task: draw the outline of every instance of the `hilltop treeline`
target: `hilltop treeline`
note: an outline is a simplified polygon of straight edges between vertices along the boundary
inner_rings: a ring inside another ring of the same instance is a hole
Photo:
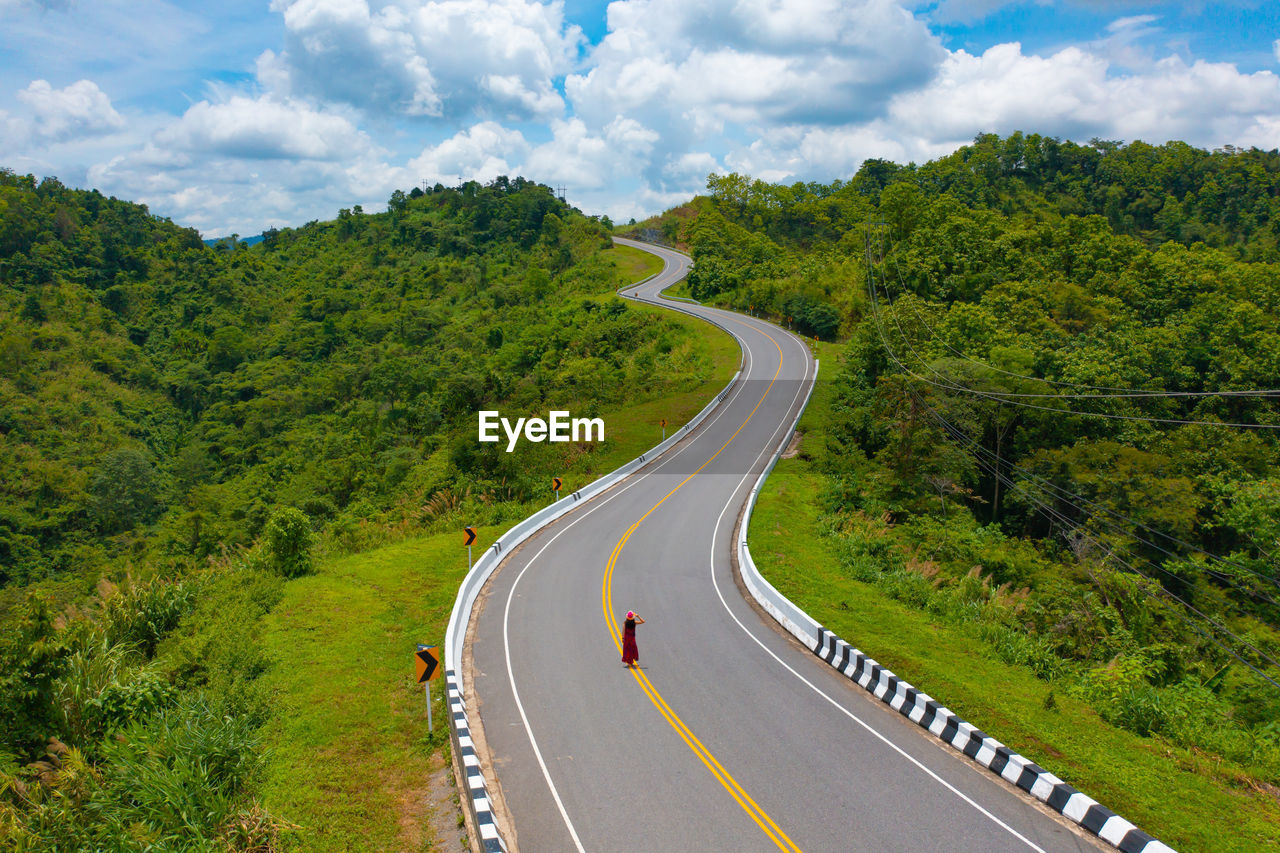
[[[1096,139],[1086,146],[1034,134],[1015,133],[1005,138],[985,133],[952,154],[920,165],[868,159],[852,178],[829,183],[771,184],[738,174],[714,175],[707,188],[725,215],[774,239],[809,244],[839,240],[852,228],[859,228],[872,210],[902,226],[910,210],[891,197],[887,210],[878,210],[882,192],[893,185],[899,194],[910,188],[930,198],[946,194],[967,207],[988,209],[1005,215],[1060,216],[1103,216],[1114,233],[1135,237],[1152,247],[1167,241],[1233,248],[1233,255],[1248,260],[1277,260],[1280,243],[1280,152],[1228,147],[1210,152],[1178,141],[1155,146],[1137,140],[1127,145]]]
[[[664,218],[696,258],[689,285],[692,295],[768,315],[808,335],[847,340],[842,364],[822,366],[833,387],[832,422],[807,447],[824,471],[822,507],[847,571],[895,597],[982,632],[994,653],[1089,701],[1114,724],[1227,756],[1273,782],[1280,778],[1280,358],[1280,152],[1227,149],[1210,153],[1181,143],[1079,144],[1019,134],[982,137],[948,157],[916,167],[869,160],[853,178],[828,184],[772,185],[737,174],[710,176],[707,196]]]

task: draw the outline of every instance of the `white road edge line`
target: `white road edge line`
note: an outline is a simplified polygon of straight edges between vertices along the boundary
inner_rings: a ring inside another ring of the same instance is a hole
[[[540,768],[563,820],[573,840],[578,853],[586,853],[550,774],[530,725],[516,686],[509,645],[509,614],[515,591],[524,575],[545,550],[561,536],[590,515],[664,467],[694,445],[690,442],[656,466],[573,520],[539,549],[517,576],[509,593],[504,610],[503,625],[503,639],[505,658],[511,690],[525,730]],[[749,372],[751,360],[750,350],[736,333],[730,332],[741,344],[748,365],[743,373],[744,378]],[[725,404],[706,426],[709,427],[728,411],[730,406],[729,398],[726,398]],[[737,387],[729,397],[738,396],[740,390],[746,387],[744,382]]]
[[[713,586],[725,610],[740,628],[759,646],[794,676],[835,707],[932,778],[1005,830],[1034,850],[1045,853],[1043,849],[1014,829],[910,755],[814,684],[785,662],[750,631],[730,608],[715,577],[715,549],[718,530],[725,513],[734,502],[734,498],[751,475],[749,470],[731,494],[713,529],[710,564]],[[764,455],[775,447],[772,438],[750,467],[754,467]],[[785,422],[774,433],[774,437],[785,426]],[[799,396],[799,388],[791,406]],[[806,362],[806,379],[808,374],[808,363]]]

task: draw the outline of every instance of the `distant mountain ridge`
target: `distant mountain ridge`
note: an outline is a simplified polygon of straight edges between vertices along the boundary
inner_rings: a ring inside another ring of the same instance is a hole
[[[203,239],[204,244],[211,247],[219,244],[233,241],[245,244],[247,246],[252,246],[261,243],[265,238],[263,234],[260,234],[249,237],[241,238],[237,235],[231,235],[217,238]]]

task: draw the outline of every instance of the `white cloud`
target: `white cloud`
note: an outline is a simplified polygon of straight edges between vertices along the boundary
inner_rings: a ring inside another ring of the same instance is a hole
[[[253,98],[234,96],[222,103],[198,102],[176,122],[157,135],[156,142],[164,148],[256,160],[267,159],[339,160],[349,158],[353,152],[370,147],[369,138],[345,117],[313,108],[302,103],[278,100],[272,97]]]
[[[721,0],[619,0],[608,5],[609,34],[590,52],[582,70],[565,78],[565,89],[576,119],[584,123],[589,139],[602,139],[618,118],[630,119],[657,136],[646,151],[638,151],[612,174],[611,185],[630,188],[635,179],[657,199],[701,191],[707,173],[695,174],[687,153],[706,152],[702,165],[720,162],[724,153],[738,149],[774,127],[798,125],[835,126],[871,120],[883,114],[894,95],[927,84],[947,54],[925,25],[892,0]],[[568,182],[569,186],[598,187],[601,173],[587,168],[582,179]],[[609,204],[611,215],[622,206],[613,198]]]
[[[681,184],[705,183],[706,177],[711,174],[725,171],[717,159],[707,152],[689,152],[670,159],[664,165],[662,170],[670,183]]]
[[[1232,64],[1195,61],[1185,49],[1153,47],[1159,22],[1132,0],[1053,0],[1117,16],[1091,40],[1039,56],[1012,42],[977,53],[947,51],[926,24],[893,0],[617,0],[608,6],[609,33],[584,55],[581,32],[565,22],[563,0],[272,0],[283,40],[256,43],[241,34],[275,32],[248,13],[250,0],[233,0],[228,33],[202,13],[185,11],[166,0],[136,0],[141,13],[121,15],[121,0],[100,0],[67,17],[0,0],[20,52],[0,106],[0,145],[11,165],[98,186],[214,235],[325,218],[356,202],[377,210],[395,187],[520,175],[567,189],[571,203],[624,220],[681,202],[703,189],[707,172],[732,169],[770,180],[828,180],[851,175],[868,156],[920,162],[952,151],[982,132],[1037,132],[1086,142],[1090,137],[1274,147],[1280,139],[1280,76],[1270,71],[1243,74]],[[937,21],[945,14],[985,15],[999,8],[1042,0],[945,0],[913,5]],[[106,73],[57,89],[51,84],[89,75],[42,65],[44,56],[66,54]],[[203,90],[184,105],[147,99]],[[205,44],[220,39],[236,42],[235,56]],[[121,117],[103,89],[130,106]]]
[[[1275,56],[1278,63],[1280,63],[1280,39],[1278,39],[1273,42],[1273,52]]]
[[[276,0],[270,8],[283,13],[288,49],[280,56],[267,50],[258,61],[263,80],[297,93],[355,104],[367,105],[413,116],[441,114],[442,104],[433,75],[408,31],[408,18],[396,5],[375,11],[363,0]]]
[[[268,227],[297,226],[310,219],[332,219],[340,208],[360,204],[371,210],[383,205],[395,186],[408,186],[400,170],[390,169],[373,151],[359,152],[346,161],[304,159],[264,161],[206,152],[189,155],[174,155],[155,145],[148,145],[137,151],[121,155],[90,168],[88,182],[104,191],[146,204],[156,213],[170,217],[180,224],[197,228],[205,237],[221,236],[234,232],[246,235],[258,233]]]
[[[531,149],[520,131],[506,128],[496,122],[486,121],[475,125],[434,146],[429,147],[407,164],[405,185],[417,184],[420,180],[451,185],[468,180],[488,181],[500,175],[515,176],[519,171],[513,164]]]
[[[977,131],[1010,125],[1016,128],[1036,127],[1044,120],[1051,117],[1055,124],[1097,125],[1097,111],[1108,108],[1107,62],[1076,47],[1068,48],[1049,58],[1023,54],[1018,42],[994,46],[978,57],[961,50],[950,55],[933,84],[897,98],[891,109],[893,126],[910,128],[928,138],[950,140],[970,138]]]
[[[826,179],[852,174],[867,157],[920,162],[946,154],[984,132],[1010,133],[1019,130],[1085,141],[1095,136],[1130,141],[1138,138],[1156,144],[1177,138],[1209,149],[1228,143],[1274,148],[1280,136],[1280,76],[1268,71],[1245,74],[1229,63],[1188,62],[1173,56],[1149,63],[1140,70],[1120,73],[1107,58],[1075,46],[1046,57],[1023,53],[1018,43],[997,45],[978,56],[962,51],[952,52],[930,85],[896,96],[883,118],[836,127],[807,124],[768,127],[754,140],[733,149],[726,158],[727,167],[771,180]]]
[[[1143,34],[1151,31],[1150,25],[1160,18],[1155,15],[1147,14],[1117,18],[1105,27],[1110,34],[1123,34],[1127,37],[1133,37],[1133,34]]]
[[[692,109],[735,123],[764,124],[793,121],[840,123],[874,117],[896,92],[925,83],[946,54],[925,25],[892,0],[818,0],[711,0],[697,4],[678,0],[620,0],[608,6],[610,33],[592,53],[589,72],[568,77],[565,85],[577,114],[598,125],[619,113],[630,114],[652,126],[666,125],[657,116],[680,119]]]
[[[77,137],[91,136],[119,130],[125,127],[125,121],[113,107],[109,98],[94,82],[86,79],[73,83],[62,89],[54,89],[48,81],[39,78],[17,93],[18,100],[27,105],[33,115],[28,127],[30,134],[42,141],[63,141]]]
[[[338,208],[358,203],[374,208],[384,203],[392,188],[402,182],[404,174],[387,166],[384,153],[346,116],[301,102],[266,96],[255,98],[235,94],[219,102],[199,101],[181,116],[156,129],[148,142],[99,162],[88,170],[88,184],[149,205],[153,210],[212,237],[233,232],[252,234],[270,226],[298,225],[304,219],[333,217]]]
[[[883,121],[877,121],[866,125],[839,127],[791,127],[772,129],[750,144],[731,153],[725,160],[729,169],[772,181],[786,181],[798,179],[828,181],[853,174],[865,159],[873,157],[890,159],[896,162],[920,161],[934,154],[942,154],[954,149],[954,145],[938,146],[934,151],[925,139],[894,139]]]
[[[895,130],[939,141],[963,141],[984,130],[1006,133],[1019,129],[1080,139],[1096,135],[1130,140],[1139,138],[1158,143],[1177,138],[1203,145],[1219,145],[1254,129],[1259,115],[1280,115],[1280,78],[1268,71],[1243,75],[1231,64],[1197,61],[1189,65],[1176,56],[1163,59],[1139,73],[1111,76],[1107,60],[1072,46],[1048,57],[1023,54],[1017,42],[993,47],[978,57],[959,50],[948,58],[938,78],[925,89],[898,97],[890,110],[890,122]]]
[[[559,115],[564,105],[552,82],[571,69],[583,38],[578,27],[565,25],[561,1],[548,4],[518,0],[273,0],[272,9],[283,14],[286,35],[284,52],[264,51],[258,62],[259,80],[278,91],[347,103],[376,114],[459,119],[474,115],[521,119]]]
[[[618,176],[633,173],[647,162],[659,138],[658,134],[633,119],[618,116],[599,132],[592,132],[581,119],[553,122],[553,139],[531,151],[525,165],[529,177],[543,182],[570,185],[577,191],[599,190],[613,184]]]

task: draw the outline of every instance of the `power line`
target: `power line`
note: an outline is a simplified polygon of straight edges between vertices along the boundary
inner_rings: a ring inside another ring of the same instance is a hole
[[[1066,493],[1086,503],[1093,509],[1100,510],[1117,518],[1129,525],[1135,526],[1203,555],[1224,565],[1239,569],[1269,581],[1278,586],[1280,582],[1274,578],[1252,570],[1196,546],[1177,537],[1157,530],[1104,506],[1068,492]],[[893,360],[905,371],[910,372],[889,346],[887,336],[883,334],[883,323],[877,323],[877,328],[881,335],[882,342]],[[895,314],[894,319],[904,342],[915,356],[923,362],[923,357],[915,350]],[[1056,485],[1023,469],[1019,469],[1028,477],[1035,480],[1052,491],[1060,489]],[[873,293],[873,310],[879,310],[878,293]],[[1178,556],[1154,544],[1137,538],[1171,556]],[[991,453],[984,446],[976,445],[980,451]],[[874,287],[874,279],[871,286]]]
[[[1016,465],[976,443],[962,430],[948,421],[933,407],[924,400],[914,391],[910,391],[915,401],[937,421],[954,438],[959,438],[996,459],[994,464],[988,464],[979,457],[974,459],[983,469],[988,471],[999,481],[1003,482],[1012,489],[1022,490],[1020,482],[1004,474],[999,467],[1001,462],[1008,464],[1010,469],[1028,473]],[[874,283],[874,269],[871,259],[869,234],[867,240],[868,282],[870,299],[876,328],[887,353],[897,366],[908,374],[931,385],[939,385],[915,374],[898,357],[890,344],[883,325],[878,295]],[[1268,661],[1274,666],[1280,667],[1270,656],[1245,641],[1229,629],[1178,596],[1157,583],[1163,595],[1176,601],[1186,609],[1196,614],[1220,631],[1251,650],[1255,655]],[[1235,651],[1204,632],[1188,617],[1180,612],[1179,616],[1198,633],[1238,660],[1252,671],[1279,689],[1280,684],[1248,661]],[[1040,500],[1033,494],[1026,495],[1038,509],[1052,521],[1056,520],[1076,529],[1070,520],[1059,511]],[[1109,557],[1116,559],[1134,573],[1155,584],[1155,581],[1131,563],[1116,556],[1113,550],[1108,552]],[[1177,556],[1135,534],[1134,538],[1171,556]],[[1177,577],[1149,559],[1145,559],[1149,564],[1172,577]],[[1081,506],[1059,495],[1059,499],[1078,510],[1084,510]],[[898,322],[899,330],[910,347],[909,340]],[[1191,546],[1202,553],[1220,560],[1221,558]],[[1139,524],[1143,529],[1172,538]],[[1144,595],[1152,596],[1139,585],[1139,589]],[[1117,513],[1111,513],[1121,518],[1127,518]],[[1093,540],[1100,548],[1102,543]],[[1053,488],[1058,488],[1050,483],[1045,483]],[[1067,494],[1071,493],[1059,490]]]
[[[1164,596],[1172,599],[1245,647],[1280,670],[1280,663],[1240,637],[1229,629],[1156,581],[1129,561],[1116,556],[1115,550],[1109,550],[1108,557],[1116,560],[1135,574],[1155,584]],[[1068,517],[1028,493],[1028,498],[1047,516],[1077,530],[1082,530],[1072,524]],[[979,462],[982,467],[1001,479],[1012,489],[1019,489],[1020,482],[998,472],[998,468]],[[1227,647],[1217,644],[1279,689],[1280,684]],[[932,415],[940,420],[949,433],[954,429],[962,436],[962,431],[945,421],[926,403],[920,401]],[[1105,549],[1102,542],[1082,531],[1083,535],[1099,547]],[[1148,564],[1172,577],[1176,577],[1148,559]],[[1139,587],[1140,592],[1149,597],[1155,596]],[[1182,615],[1183,620],[1194,627],[1194,622]]]
[[[1148,397],[1192,398],[1197,397],[1251,397],[1280,398],[1280,389],[1231,390],[1227,391],[1154,391],[1108,386],[1102,386],[1031,376],[1002,369],[969,356],[954,347],[938,334],[917,311],[917,316],[929,331],[930,335],[959,358],[1003,375],[1057,386],[1083,388],[1101,391],[1112,391],[1118,393],[1093,395],[1081,394],[1033,394],[1006,392],[999,392],[1002,396],[1021,397],[1060,397],[1085,399],[1135,398]],[[895,273],[899,281],[900,288],[904,294],[908,292],[895,256],[894,261]],[[881,251],[881,264],[887,259],[890,253]]]
[[[1137,542],[1178,561],[1186,558],[1134,532],[1130,528],[1141,529],[1229,567],[1239,569],[1280,587],[1280,581],[1236,563],[1122,514],[1104,505],[1096,503],[1032,473],[1021,466],[983,446],[956,426],[952,437],[962,438],[977,456],[985,456],[991,459],[996,471],[1002,463],[1010,470],[1018,472],[1022,477],[1047,491],[1055,499],[1093,518],[1097,518],[1114,532],[1131,536]],[[1237,591],[1278,607],[1280,602],[1253,589],[1235,583],[1230,575],[1205,567],[1207,571]],[[1143,558],[1154,568],[1171,578],[1181,580],[1178,576],[1149,559]],[[919,402],[937,416],[942,417],[934,408],[918,397]],[[1112,521],[1099,517],[1097,513],[1117,519]]]
[[[1101,511],[1114,517],[1129,525],[1140,528],[1190,550],[1197,552],[1224,565],[1243,570],[1280,587],[1280,580],[1252,570],[1196,546],[1177,537],[1157,530],[1104,506],[1062,489],[1051,482],[1039,477],[1009,461],[997,456],[997,465],[1001,460],[1022,472],[1025,476],[1036,481],[1051,491],[1059,491],[1088,504],[1090,508]],[[874,275],[869,264],[871,295],[871,301],[877,321],[876,325],[881,341],[890,357],[898,366],[910,375],[923,381],[930,381],[911,372],[892,349],[884,332],[878,294],[874,288]],[[923,362],[923,358],[912,346],[895,313],[894,320],[906,344],[916,358]],[[1140,537],[1134,537],[1167,555],[1177,558],[1178,556]],[[986,448],[977,443],[973,444],[980,452],[993,453]],[[1079,510],[1084,508],[1076,505]],[[1067,503],[1073,503],[1068,498]]]
[[[1117,556],[1116,549],[1108,549],[1101,542],[1073,523],[1070,519],[1055,508],[1043,502],[1033,494],[1026,493],[1026,497],[1036,506],[1038,510],[1052,521],[1058,521],[1066,528],[1077,530],[1101,549],[1107,551],[1108,558],[1116,560],[1131,572],[1155,584],[1162,594],[1176,602],[1257,655],[1279,669],[1280,663],[1236,634],[1226,627],[1156,581],[1129,561]],[[953,437],[972,441],[960,428],[949,422],[924,400],[917,397],[917,401]],[[1003,481],[1012,489],[1020,490],[1021,482],[1000,472],[998,465],[990,465],[977,459],[979,465]],[[1280,684],[1265,673],[1255,667],[1229,647],[1215,643],[1256,673],[1278,688]],[[1148,559],[1138,557],[1153,567],[1172,577],[1176,577]],[[1194,622],[1184,615],[1179,613],[1181,618],[1194,628]],[[1155,596],[1138,586],[1140,592],[1147,597]],[[1019,466],[1011,466],[1017,471]]]
[[[1068,407],[1056,407],[1037,405],[1015,399],[1020,395],[983,391],[968,386],[955,384],[953,380],[936,369],[910,345],[910,339],[894,314],[894,318],[904,341],[923,367],[944,381],[936,381],[920,375],[899,360],[898,365],[910,375],[919,380],[938,387],[1025,408],[1058,413],[1138,422],[1251,429],[1280,430],[1280,424],[1259,424],[1162,418],[1076,410]],[[878,310],[878,300],[873,298],[873,310]],[[1029,395],[1034,396],[1046,396],[1057,400],[1060,395]],[[870,247],[868,238],[868,263],[870,264]],[[871,287],[874,296],[874,283]],[[1061,395],[1069,398],[1073,395]]]

